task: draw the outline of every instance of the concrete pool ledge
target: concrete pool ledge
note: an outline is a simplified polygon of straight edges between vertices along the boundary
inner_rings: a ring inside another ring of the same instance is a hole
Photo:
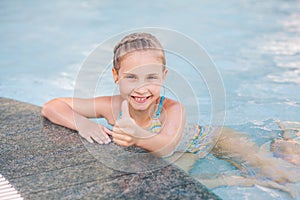
[[[40,116],[41,108],[33,105],[5,98],[0,98],[0,173],[11,183],[24,199],[139,199],[220,199],[217,196],[210,192],[198,182],[173,165],[166,165],[156,170],[142,172],[138,173],[117,171],[104,165],[89,152],[76,132],[54,124]],[[155,162],[166,162],[160,159]],[[127,164],[120,161],[120,165]]]

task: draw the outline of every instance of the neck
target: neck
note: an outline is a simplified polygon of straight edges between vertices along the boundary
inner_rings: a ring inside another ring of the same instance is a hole
[[[157,109],[157,105],[155,104],[153,105],[152,105],[146,110],[133,110],[130,106],[130,114],[131,116],[139,126],[144,127],[148,127]]]

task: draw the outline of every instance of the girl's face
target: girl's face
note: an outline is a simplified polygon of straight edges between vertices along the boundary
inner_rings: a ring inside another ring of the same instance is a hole
[[[161,55],[154,51],[148,50],[146,51],[136,51],[131,53],[127,55],[121,60],[120,64],[120,68],[118,72],[113,68],[113,73],[115,81],[119,83],[120,94],[124,100],[128,100],[129,104],[133,109],[138,110],[147,110],[152,105],[156,103],[156,101],[160,96],[160,90],[163,83],[167,74],[167,70],[163,71],[163,67]]]

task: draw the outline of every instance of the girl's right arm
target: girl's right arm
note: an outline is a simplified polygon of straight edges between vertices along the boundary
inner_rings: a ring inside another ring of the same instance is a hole
[[[95,123],[87,118],[104,117],[108,106],[105,106],[106,102],[110,102],[110,97],[99,97],[97,98],[88,99],[70,98],[57,98],[50,101],[45,104],[42,109],[42,115],[48,119],[52,122],[66,127],[78,131],[80,135],[92,144],[93,140],[100,144],[107,143],[111,141],[110,139],[104,130],[104,126]]]

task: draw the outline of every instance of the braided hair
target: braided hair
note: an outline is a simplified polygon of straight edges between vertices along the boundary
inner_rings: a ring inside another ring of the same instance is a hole
[[[162,62],[164,67],[163,68],[164,71],[166,63],[164,51],[162,46],[157,38],[151,34],[147,33],[133,33],[131,34],[126,36],[115,46],[114,51],[114,56],[113,60],[114,68],[115,68],[117,72],[120,68],[120,63],[122,58],[126,55],[135,51],[145,50],[154,50],[158,51],[161,55]]]

